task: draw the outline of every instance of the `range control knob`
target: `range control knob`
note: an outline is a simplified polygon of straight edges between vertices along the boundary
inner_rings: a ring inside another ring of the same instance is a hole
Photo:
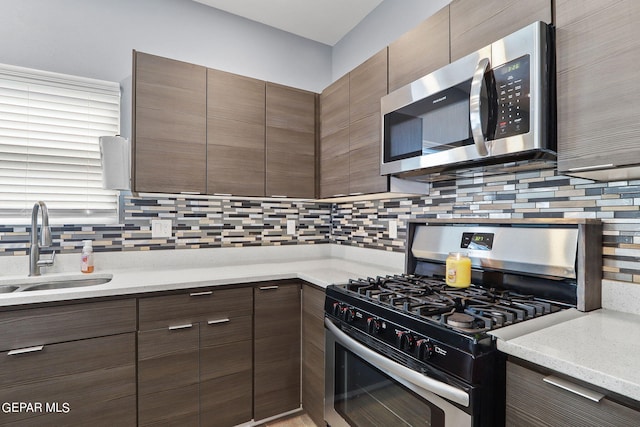
[[[356,310],[352,307],[346,307],[344,308],[343,309],[343,320],[348,323],[352,323],[355,320],[356,316]]]
[[[410,332],[406,331],[401,331],[397,333],[398,340],[398,347],[402,350],[409,351],[409,352],[413,350],[415,346],[416,342],[415,338]]]
[[[342,312],[343,308],[341,304],[337,302],[334,302],[332,308],[332,314],[337,317],[341,317]]]
[[[383,332],[383,328],[382,321],[379,319],[371,317],[370,316],[367,320],[367,332],[371,335],[379,335]]]
[[[418,359],[425,361],[431,358],[434,352],[434,348],[432,343],[427,339],[419,339],[416,344],[416,351]]]

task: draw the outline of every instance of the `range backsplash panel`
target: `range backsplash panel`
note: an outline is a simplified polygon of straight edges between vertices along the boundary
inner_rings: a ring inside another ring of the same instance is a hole
[[[80,252],[83,239],[93,239],[95,252],[204,248],[332,243],[400,252],[405,252],[406,220],[418,218],[457,218],[472,217],[505,218],[559,218],[566,217],[599,218],[604,221],[603,276],[608,279],[640,283],[640,180],[603,183],[557,175],[551,170],[494,176],[481,176],[434,183],[428,196],[408,198],[336,203],[332,204],[312,201],[261,199],[207,198],[186,196],[124,197],[124,224],[86,226],[70,225],[52,227],[54,246],[45,251],[55,250],[59,253]],[[0,255],[28,255],[29,226],[0,225]],[[157,219],[172,219],[174,236],[168,239],[151,239],[150,220]],[[389,220],[397,221],[397,237],[391,238],[389,232]],[[287,235],[287,220],[295,220],[296,235]]]

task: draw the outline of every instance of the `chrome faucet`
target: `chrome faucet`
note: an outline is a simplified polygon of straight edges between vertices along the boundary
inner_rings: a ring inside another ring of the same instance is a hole
[[[31,220],[30,245],[29,276],[38,276],[41,274],[40,269],[43,266],[52,266],[55,258],[55,250],[50,259],[40,259],[40,247],[48,247],[52,244],[51,231],[49,224],[48,210],[44,202],[38,201],[33,205]],[[38,214],[39,210],[41,211],[42,221],[40,237],[40,242],[38,242],[38,229],[37,225],[38,219]]]

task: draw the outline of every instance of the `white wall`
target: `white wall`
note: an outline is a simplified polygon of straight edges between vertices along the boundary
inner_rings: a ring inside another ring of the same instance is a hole
[[[332,48],[332,81],[336,80],[389,44],[451,2],[451,0],[385,0],[375,9],[358,25]]]
[[[122,104],[121,135],[130,138],[132,53],[133,49],[312,91],[320,92],[333,81],[359,64],[451,1],[449,0],[385,0],[333,48],[242,18],[211,8],[191,0],[0,0],[0,63],[15,65],[118,82],[122,85]]]
[[[130,138],[132,53],[133,49],[304,89],[320,93],[331,81],[331,47],[214,9],[190,0],[0,0],[0,63],[8,64],[119,82],[123,90],[121,135]]]

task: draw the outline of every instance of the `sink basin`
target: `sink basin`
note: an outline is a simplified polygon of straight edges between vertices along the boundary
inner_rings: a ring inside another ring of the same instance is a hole
[[[89,276],[74,274],[72,275],[62,275],[29,277],[24,279],[10,280],[0,281],[0,294],[34,291],[49,290],[94,286],[101,285],[110,282],[114,276],[110,274],[102,274]]]
[[[29,291],[46,290],[70,288],[76,287],[93,286],[107,283],[112,279],[109,277],[103,277],[99,278],[87,278],[77,279],[59,280],[42,282],[32,285],[23,287],[20,291]]]

